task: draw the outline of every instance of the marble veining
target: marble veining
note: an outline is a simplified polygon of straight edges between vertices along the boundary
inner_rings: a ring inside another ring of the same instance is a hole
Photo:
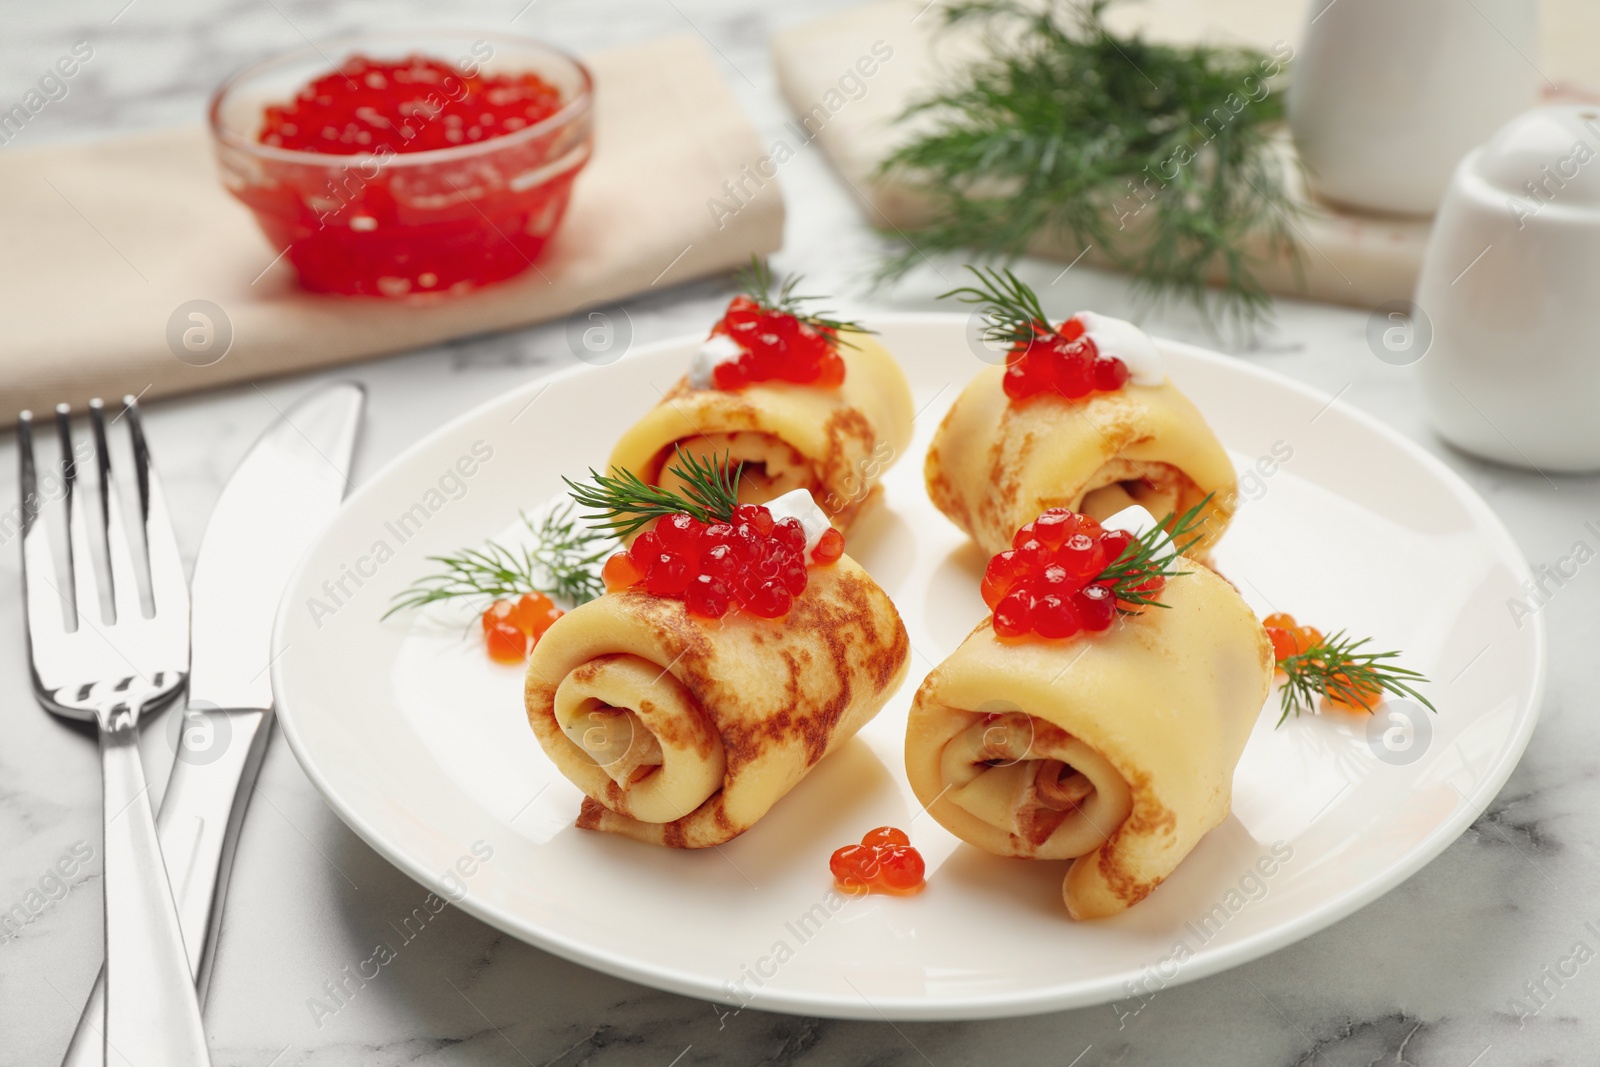
[[[1600,787],[1594,770],[1600,727],[1592,711],[1600,579],[1584,569],[1545,598],[1552,664],[1543,720],[1520,767],[1470,830],[1424,870],[1367,908],[1299,944],[1220,975],[1160,992],[1134,1017],[1103,1007],[1007,1021],[897,1024],[806,1019],[721,1007],[616,980],[527,946],[447,906],[406,937],[395,928],[428,894],[359,841],[316,795],[279,737],[272,742],[239,852],[207,1007],[207,1026],[218,1067],[332,1067],[411,1064],[606,1065],[1050,1064],[1062,1067],[1157,1063],[1347,1067],[1399,1064],[1457,1067],[1594,1062],[1600,1012],[1600,964],[1572,963],[1577,943],[1600,950]],[[690,29],[714,43],[730,85],[766,137],[777,138],[789,116],[776,91],[764,42],[775,27],[847,5],[846,0],[780,6],[746,0],[498,0],[439,7],[420,0],[89,0],[71,5],[7,3],[0,11],[0,100],[10,104],[75,40],[91,40],[96,53],[70,88],[4,150],[197,120],[209,87],[247,60],[356,27],[433,22],[518,28],[579,50]],[[0,907],[41,899],[26,925],[0,941],[0,1065],[46,1065],[60,1058],[98,964],[100,931],[98,765],[91,737],[39,710],[27,689],[15,547],[0,544],[0,722]],[[370,389],[370,417],[357,465],[358,482],[429,429],[537,374],[571,365],[561,323],[469,339],[354,367],[149,404],[148,427],[190,560],[227,472],[280,408],[317,381],[354,377]],[[1282,300],[1274,326],[1236,354],[1324,389],[1420,441],[1486,495],[1535,566],[1561,559],[1600,511],[1600,479],[1541,475],[1488,466],[1444,448],[1423,424],[1412,374],[1374,359],[1365,344],[1365,313]],[[783,168],[790,234],[778,267],[803,271],[849,313],[930,309],[947,280],[928,268],[888,292],[864,284],[882,239],[867,226],[856,197],[809,147]],[[730,291],[720,279],[627,302],[636,345],[704,328]],[[1055,285],[1061,301],[1126,316],[1136,310],[1124,279],[1077,267]],[[56,899],[39,892],[40,878],[79,841],[95,852]],[[333,999],[326,988],[385,941],[394,955],[375,978]],[[1213,344],[1195,315],[1174,308],[1145,317],[1150,332]],[[160,725],[146,731],[147,766],[158,783],[171,759]],[[15,441],[0,434],[0,499],[14,494]],[[1025,276],[1045,286],[1060,265],[1031,264]]]

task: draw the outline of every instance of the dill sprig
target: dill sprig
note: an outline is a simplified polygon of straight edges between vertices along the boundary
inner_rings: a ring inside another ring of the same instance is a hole
[[[1278,661],[1277,667],[1285,673],[1280,692],[1280,727],[1290,715],[1312,710],[1318,694],[1359,706],[1370,706],[1375,695],[1386,692],[1395,696],[1415,699],[1430,711],[1437,710],[1411,683],[1427,682],[1427,678],[1420,673],[1392,662],[1401,653],[1362,651],[1371,638],[1350,638],[1343,630],[1318,641],[1302,652]]]
[[[1168,580],[1192,573],[1176,569],[1178,560],[1202,538],[1200,531],[1207,521],[1205,511],[1213,495],[1209,494],[1181,515],[1172,516],[1133,539],[1113,562],[1108,564],[1089,584],[1106,584],[1116,596],[1120,613],[1127,615],[1141,614],[1148,607],[1169,607],[1159,600],[1159,590],[1144,588],[1153,577]]]
[[[807,311],[805,305],[826,297],[799,294],[794,291],[802,279],[799,275],[789,276],[780,283],[776,283],[766,262],[753,254],[750,266],[739,271],[736,279],[742,292],[767,312],[790,315],[822,333],[832,342],[855,347],[842,333],[876,333],[859,321],[834,318],[832,311]]]
[[[1129,272],[1147,303],[1180,297],[1200,308],[1215,329],[1219,318],[1247,328],[1267,316],[1271,300],[1256,275],[1252,243],[1262,255],[1286,254],[1299,265],[1289,223],[1296,210],[1284,195],[1283,163],[1272,141],[1272,127],[1284,118],[1283,101],[1270,82],[1284,62],[1249,49],[1207,46],[1177,47],[1111,33],[1102,18],[1112,0],[959,0],[943,7],[946,24],[980,24],[986,28],[986,53],[907,109],[900,121],[914,123],[915,134],[881,164],[880,174],[897,177],[929,196],[932,220],[905,233],[907,244],[880,267],[881,278],[898,277],[931,253],[971,249],[988,258],[1012,260],[1042,239],[1090,250],[1113,267]],[[1221,289],[1207,288],[1213,271]]]
[[[738,503],[738,485],[742,464],[732,464],[729,453],[701,460],[677,447],[676,462],[666,468],[685,485],[681,493],[647,483],[631,471],[614,467],[612,474],[602,475],[591,468],[587,484],[564,478],[574,502],[594,511],[583,518],[592,528],[617,537],[626,537],[661,516],[684,511],[703,523],[731,521],[733,509]]]
[[[513,597],[536,591],[577,604],[596,598],[605,590],[597,568],[613,547],[611,538],[602,532],[580,526],[569,503],[548,511],[536,525],[524,514],[520,515],[532,543],[510,547],[488,539],[482,548],[466,548],[452,554],[426,557],[442,569],[421,578],[395,596],[383,619],[402,610],[458,598],[474,598],[485,601]]]
[[[1047,333],[1052,330],[1048,317],[1033,290],[1008,269],[967,265],[967,269],[978,278],[977,286],[959,287],[939,295],[938,299],[955,298],[964,303],[980,305],[986,324],[983,338],[991,342],[1009,345],[1027,344],[1042,332]]]

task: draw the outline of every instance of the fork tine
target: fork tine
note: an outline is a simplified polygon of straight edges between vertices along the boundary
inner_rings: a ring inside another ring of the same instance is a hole
[[[76,618],[75,629],[103,621],[87,505],[81,490],[79,459],[73,445],[70,423],[71,407],[64,403],[58,405],[56,411],[61,444],[66,461],[65,473],[66,479],[69,577],[72,587]],[[103,524],[99,536],[104,537]]]
[[[23,411],[19,417],[17,429],[20,470],[19,484],[22,509],[22,575],[27,627],[31,644],[34,634],[47,635],[64,632],[66,628],[63,598],[55,583],[54,563],[47,529],[39,519],[43,504],[38,495],[38,483],[33,442],[33,417],[31,411]]]
[[[107,532],[107,553],[112,599],[117,622],[142,617],[137,573],[120,506],[120,492],[113,478],[111,455],[107,440],[103,403],[95,398],[90,405],[90,419],[98,457],[101,505]]]
[[[158,614],[180,609],[187,615],[189,593],[182,562],[160,479],[152,463],[136,398],[130,395],[123,398],[133,445],[136,479],[141,497],[140,506],[148,558],[153,611]],[[187,631],[187,621],[182,626]]]

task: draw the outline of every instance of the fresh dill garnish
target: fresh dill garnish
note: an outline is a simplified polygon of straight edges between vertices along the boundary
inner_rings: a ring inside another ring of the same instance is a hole
[[[614,468],[612,474],[603,475],[590,468],[588,483],[564,478],[574,502],[594,512],[583,517],[593,529],[624,538],[662,516],[684,511],[705,524],[731,521],[733,509],[738,504],[738,487],[741,465],[732,463],[728,453],[701,460],[677,446],[675,462],[666,468],[685,485],[681,493],[648,483],[629,470]]]
[[[1280,689],[1280,717],[1276,725],[1281,726],[1289,716],[1313,709],[1318,695],[1339,699],[1347,704],[1370,709],[1384,692],[1418,701],[1431,712],[1437,710],[1411,683],[1427,682],[1425,675],[1390,662],[1401,654],[1397,651],[1376,652],[1362,651],[1371,638],[1349,638],[1344,630],[1315,642],[1304,651],[1277,661],[1277,668],[1286,674]]]
[[[452,554],[426,557],[442,569],[421,578],[395,596],[383,619],[403,610],[452,599],[473,598],[486,602],[537,591],[578,604],[597,598],[604,590],[598,567],[615,546],[610,535],[580,525],[569,502],[547,512],[536,525],[525,513],[521,517],[532,543],[510,547],[488,539],[482,548],[466,548]]]
[[[964,303],[981,305],[986,324],[984,335],[986,341],[1009,345],[1029,343],[1041,333],[1049,333],[1052,328],[1035,292],[1008,269],[967,265],[967,269],[978,277],[978,286],[960,287],[940,294],[938,299],[955,298]]]
[[[1203,537],[1201,531],[1209,519],[1206,510],[1213,496],[1208,495],[1181,515],[1173,516],[1132,539],[1115,560],[1108,564],[1089,584],[1106,584],[1116,597],[1119,612],[1126,615],[1140,615],[1146,607],[1169,607],[1159,600],[1160,590],[1147,587],[1152,578],[1159,578],[1163,582],[1192,573],[1176,569],[1177,561]]]
[[[776,283],[766,262],[753,254],[750,267],[739,270],[736,280],[742,292],[766,312],[790,315],[820,332],[834,343],[855,347],[850,340],[842,335],[848,333],[876,333],[859,321],[834,318],[831,311],[807,311],[804,305],[826,297],[799,294],[794,291],[802,279],[799,275],[791,275],[780,283]]]
[[[1215,327],[1220,319],[1248,328],[1266,316],[1271,300],[1255,273],[1257,257],[1286,255],[1299,267],[1290,221],[1297,211],[1284,193],[1284,164],[1271,132],[1284,116],[1283,100],[1270,84],[1285,60],[1244,48],[1166,45],[1110,32],[1102,15],[1113,0],[959,0],[942,8],[946,25],[977,24],[985,29],[986,54],[954,73],[935,93],[914,102],[901,117],[916,132],[880,165],[880,175],[902,180],[929,198],[930,221],[904,232],[908,244],[880,267],[881,278],[897,277],[932,253],[971,249],[988,258],[1012,260],[1044,240],[1094,251],[1101,260],[1134,276],[1136,288],[1149,302],[1176,296],[1195,304]]]

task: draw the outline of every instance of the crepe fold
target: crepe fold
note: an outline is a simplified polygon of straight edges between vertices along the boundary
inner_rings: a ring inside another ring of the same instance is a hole
[[[1064,507],[1102,520],[1135,503],[1159,518],[1185,512],[1212,494],[1202,514],[1201,538],[1191,551],[1202,556],[1227,528],[1237,502],[1237,476],[1226,452],[1193,403],[1168,380],[1157,386],[1133,385],[1071,401],[1055,396],[1039,396],[1014,404],[1003,391],[1004,367],[985,368],[960,394],[938,429],[925,460],[925,478],[932,502],[990,555],[1011,547],[1014,531],[1049,508]]]
[[[846,369],[844,383],[835,389],[780,382],[764,382],[738,390],[694,389],[685,375],[656,406],[622,436],[608,460],[610,468],[628,470],[650,483],[678,490],[678,481],[667,469],[678,447],[698,458],[726,455],[743,465],[739,488],[740,502],[760,504],[791,490],[806,488],[838,528],[846,531],[887,469],[910,444],[914,412],[910,388],[894,357],[870,335],[847,331],[838,350]]]
[[[1162,597],[1168,608],[1151,608],[1101,633],[1060,640],[1000,640],[986,619],[921,685],[910,712],[906,742],[907,774],[914,792],[937,822],[967,843],[997,855],[1074,861],[1062,888],[1069,915],[1078,920],[1117,914],[1146,897],[1230,811],[1232,775],[1271,685],[1271,644],[1249,608],[1227,582],[1200,565],[1185,560],[1189,574],[1169,580]]]
[[[871,720],[903,679],[910,650],[906,630],[887,594],[847,555],[831,565],[811,568],[807,587],[784,619],[764,620],[740,612],[713,622],[690,615],[681,601],[651,595],[637,588],[607,594],[566,614],[544,633],[530,658],[525,689],[527,717],[542,747],[563,774],[586,794],[577,825],[672,847],[697,848],[719,845],[750,828],[818,762]]]

